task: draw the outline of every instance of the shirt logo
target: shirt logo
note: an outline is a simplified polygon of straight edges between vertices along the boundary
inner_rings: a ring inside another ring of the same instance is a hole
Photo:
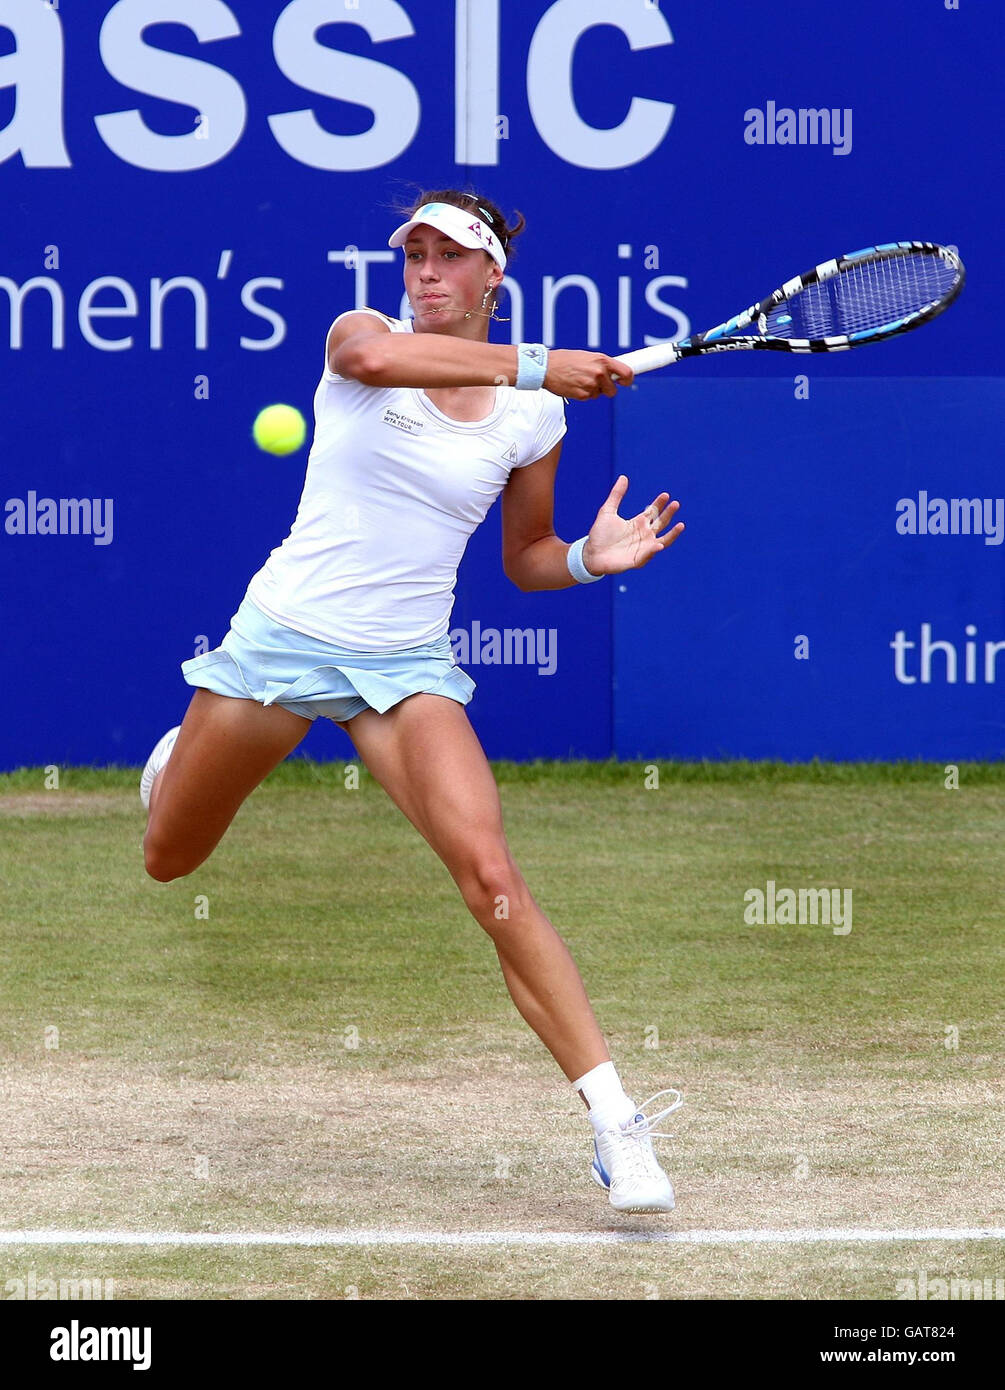
[[[388,407],[381,418],[383,422],[397,429],[410,434],[416,434],[425,429],[425,422],[404,415]]]
[[[515,444],[512,444],[508,450],[503,455],[504,461],[514,465],[518,463],[518,452]]]

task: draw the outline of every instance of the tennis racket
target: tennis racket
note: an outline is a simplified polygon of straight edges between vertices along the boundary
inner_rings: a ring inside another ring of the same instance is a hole
[[[716,327],[676,343],[665,343],[618,355],[636,374],[658,369],[685,358],[745,349],[811,353],[843,351],[903,334],[933,320],[956,300],[965,283],[965,269],[955,250],[928,242],[911,241],[877,245],[821,264],[802,276],[792,279],[761,302]]]

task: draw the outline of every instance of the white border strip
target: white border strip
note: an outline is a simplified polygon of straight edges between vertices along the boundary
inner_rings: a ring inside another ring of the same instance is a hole
[[[798,1245],[817,1243],[861,1243],[1005,1240],[1005,1228],[948,1228],[865,1229],[859,1228],[781,1229],[592,1232],[530,1231],[499,1231],[317,1230],[278,1232],[238,1232],[15,1230],[0,1231],[0,1248],[19,1246],[78,1246],[82,1245],[135,1246],[246,1247],[257,1246],[298,1247],[437,1246],[443,1247],[554,1246],[608,1246],[624,1244],[728,1245],[745,1244]]]
[[[464,166],[497,166],[500,161],[500,142],[496,129],[500,109],[499,86],[500,58],[500,0],[462,0],[456,7],[455,32],[455,163]]]

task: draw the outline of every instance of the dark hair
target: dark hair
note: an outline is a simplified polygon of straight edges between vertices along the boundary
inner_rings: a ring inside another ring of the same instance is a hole
[[[512,241],[524,231],[526,222],[522,214],[517,210],[514,223],[510,226],[502,212],[494,202],[474,192],[449,189],[422,191],[410,205],[399,206],[398,211],[410,219],[419,208],[428,203],[437,202],[448,203],[465,211],[474,210],[480,218],[486,222],[499,239],[508,259],[513,256]]]

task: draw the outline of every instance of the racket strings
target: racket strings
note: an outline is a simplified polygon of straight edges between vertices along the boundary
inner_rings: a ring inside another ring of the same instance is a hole
[[[785,301],[769,314],[765,328],[768,335],[790,338],[822,339],[878,329],[922,310],[946,296],[957,279],[957,270],[937,254],[911,254],[855,265],[822,282],[808,285],[790,300]]]

